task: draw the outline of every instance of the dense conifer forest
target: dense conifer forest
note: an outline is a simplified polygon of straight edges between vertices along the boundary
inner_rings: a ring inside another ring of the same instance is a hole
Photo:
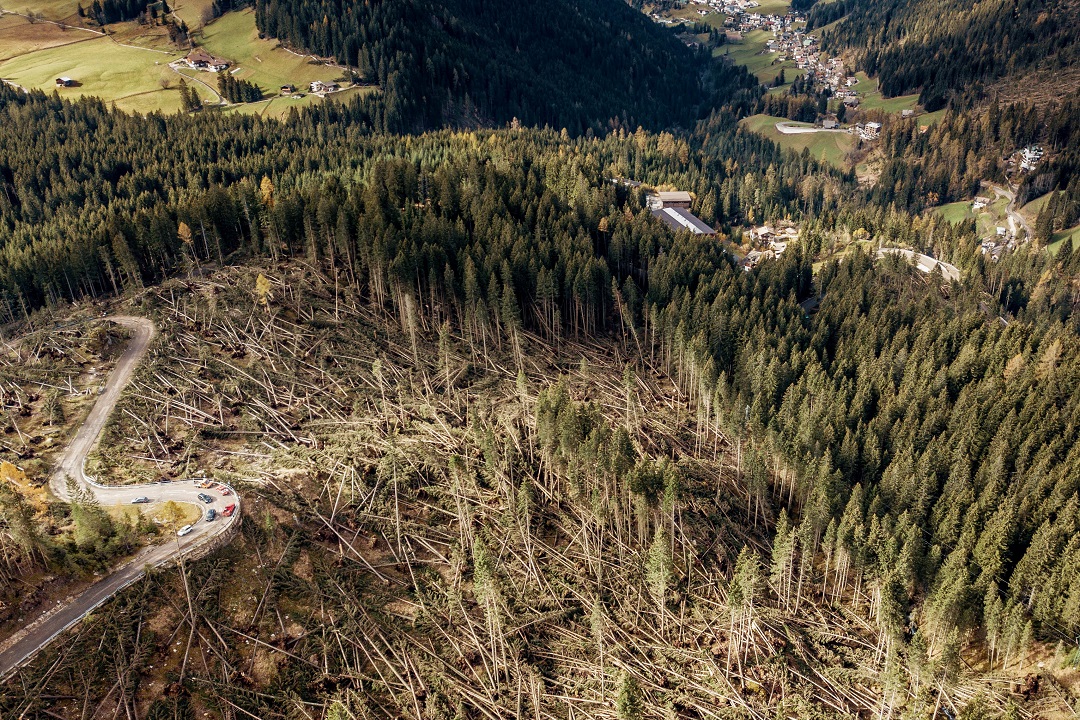
[[[815,5],[810,15],[810,27],[823,27],[843,17],[844,21],[826,31],[825,46],[852,50],[867,73],[877,77],[886,96],[920,93],[920,103],[932,111],[944,106],[952,95],[978,95],[984,87],[1007,75],[1019,77],[1035,69],[1058,71],[1075,67],[1080,55],[1077,31],[1078,9],[1075,3],[1044,0],[998,0],[976,4],[936,0],[892,0],[870,3],[841,0],[836,3]]]
[[[757,83],[743,69],[724,66],[687,48],[670,33],[624,3],[607,0],[557,0],[541,3],[508,3],[485,0],[362,2],[355,0],[261,0],[255,4],[259,31],[292,46],[355,68],[362,79],[379,85],[383,92],[374,113],[379,130],[408,131],[444,125],[504,124],[516,117],[522,124],[566,128],[573,134],[616,127],[632,130],[641,125],[655,129],[679,125],[689,127],[713,107],[737,101],[738,90],[751,95]]]

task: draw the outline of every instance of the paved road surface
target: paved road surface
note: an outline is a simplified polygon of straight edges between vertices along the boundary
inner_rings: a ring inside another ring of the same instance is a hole
[[[1014,208],[1016,199],[1015,194],[1012,190],[1008,190],[996,185],[988,184],[990,188],[994,191],[996,197],[1006,197],[1009,201],[1006,210],[1011,232],[1015,235],[1018,233],[1017,227],[1023,227],[1027,239],[1031,239],[1032,235],[1027,223],[1022,216]]]
[[[774,125],[781,134],[790,134],[831,133],[837,133],[850,134],[850,131],[846,129],[830,129],[801,125],[793,125],[787,122],[778,122]]]
[[[125,587],[142,577],[146,567],[165,564],[205,544],[230,528],[240,517],[240,498],[232,492],[227,496],[217,489],[197,489],[193,480],[128,486],[105,486],[86,476],[84,466],[86,458],[98,439],[123,390],[156,333],[154,325],[148,319],[133,317],[115,317],[111,320],[132,329],[134,334],[88,416],[65,452],[50,480],[50,488],[60,499],[68,500],[67,476],[92,491],[102,506],[126,504],[139,497],[148,497],[152,504],[140,506],[152,512],[156,504],[171,500],[195,504],[218,510],[219,518],[216,522],[198,521],[192,532],[183,538],[171,536],[162,544],[145,548],[133,558],[88,588],[78,596],[68,600],[12,637],[0,642],[0,679],[16,670],[47,644]],[[226,504],[237,504],[236,513],[230,518],[219,517]],[[205,506],[196,497],[201,492],[214,497],[214,502]]]
[[[923,254],[916,253],[911,250],[896,248],[879,248],[878,253],[879,258],[887,254],[898,254],[910,261],[914,260],[918,269],[927,274],[931,273],[935,267],[940,268],[943,278],[948,281],[958,281],[960,277],[960,270],[953,265],[935,259]]]

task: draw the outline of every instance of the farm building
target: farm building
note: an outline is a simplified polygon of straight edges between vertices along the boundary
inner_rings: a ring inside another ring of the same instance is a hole
[[[647,197],[648,207],[652,210],[659,210],[667,208],[678,208],[689,209],[691,204],[692,199],[690,193],[685,191],[679,191],[667,192],[661,191]]]
[[[296,92],[296,87],[290,84],[280,86],[280,94],[284,96],[292,94]]]
[[[200,49],[195,49],[184,58],[184,62],[193,69],[204,70],[208,70],[217,72],[229,68],[229,62],[223,59],[212,56],[204,50]]]
[[[337,83],[333,82],[314,81],[310,85],[310,91],[313,93],[329,93],[338,91],[340,87]]]
[[[688,230],[692,233],[698,235],[713,236],[717,232],[686,209],[679,207],[667,207],[652,211],[652,215],[661,221],[674,231]]]
[[[71,87],[74,83],[73,79],[66,77],[62,77],[56,78],[55,83],[57,87]]]

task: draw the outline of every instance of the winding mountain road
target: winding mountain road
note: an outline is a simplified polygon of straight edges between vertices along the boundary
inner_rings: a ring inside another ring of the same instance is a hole
[[[1010,230],[1014,236],[1018,234],[1018,227],[1022,228],[1025,232],[1025,237],[1030,239],[1032,235],[1029,227],[1026,221],[1020,213],[1016,211],[1015,206],[1016,199],[1014,190],[1010,189],[1006,189],[996,185],[987,183],[993,191],[996,197],[1003,197],[1007,198],[1009,202],[1006,209]]]
[[[109,417],[156,333],[153,323],[145,318],[118,316],[111,320],[133,330],[133,336],[117,363],[97,401],[66,450],[50,479],[50,486],[54,494],[62,500],[69,500],[67,477],[91,491],[101,505],[129,504],[137,498],[148,497],[151,503],[140,507],[149,508],[170,500],[204,506],[196,497],[201,492],[213,497],[213,503],[204,505],[218,510],[219,518],[216,522],[197,521],[191,533],[182,538],[174,535],[161,544],[147,547],[78,595],[66,600],[12,636],[0,642],[0,679],[4,679],[23,665],[53,640],[126,587],[144,576],[147,567],[157,567],[196,553],[235,527],[240,518],[240,497],[230,489],[227,496],[218,488],[198,489],[194,480],[126,486],[109,486],[100,484],[85,474],[84,467],[87,456],[99,438]],[[230,518],[221,517],[220,513],[227,504],[236,504],[235,512]]]

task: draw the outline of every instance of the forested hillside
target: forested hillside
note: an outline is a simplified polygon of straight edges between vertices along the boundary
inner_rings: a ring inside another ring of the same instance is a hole
[[[808,158],[785,158],[774,145],[752,134],[736,133],[730,115],[717,116],[694,136],[616,132],[602,138],[569,140],[557,132],[511,131],[474,136],[443,133],[417,138],[370,134],[362,109],[332,105],[311,109],[291,123],[210,114],[143,119],[112,112],[93,100],[71,104],[39,94],[31,96],[0,86],[0,145],[9,150],[0,157],[0,286],[5,318],[15,318],[26,307],[120,291],[158,281],[191,261],[193,247],[220,260],[241,247],[256,252],[292,252],[310,245],[310,237],[293,199],[274,204],[276,240],[272,243],[256,212],[264,181],[288,193],[331,175],[348,181],[369,174],[373,156],[404,156],[421,166],[416,178],[427,202],[459,192],[431,176],[446,155],[473,157],[510,144],[500,155],[505,163],[524,163],[527,155],[573,149],[574,162],[558,182],[581,189],[606,183],[606,177],[635,177],[650,182],[678,183],[698,193],[696,209],[711,222],[751,221],[795,211],[819,213],[835,208],[845,177],[820,168]],[[184,213],[194,234],[187,244],[177,234],[177,213]],[[334,208],[337,194],[317,202]]]
[[[362,2],[358,0],[261,0],[255,4],[259,32],[295,47],[355,68],[363,79],[380,84],[383,94],[371,100],[379,129],[409,131],[446,124],[464,126],[485,122],[501,125],[515,118],[527,125],[548,125],[578,134],[588,129],[691,126],[694,120],[741,94],[752,94],[756,84],[742,69],[726,67],[692,51],[673,36],[619,0],[557,0],[516,3],[481,0]]]
[[[296,9],[307,42],[387,63],[382,104],[318,104],[282,122],[221,114],[126,116],[99,103],[0,89],[0,321],[39,331],[70,304],[119,295],[160,323],[163,335],[97,451],[95,472],[121,478],[210,460],[255,499],[240,548],[196,565],[191,575],[150,577],[71,645],[91,658],[81,667],[59,649],[28,672],[64,688],[46,695],[36,680],[0,695],[0,715],[108,696],[156,692],[145,718],[191,718],[204,708],[240,709],[235,717],[566,717],[571,702],[585,715],[723,717],[718,708],[753,717],[931,716],[944,707],[998,716],[1009,708],[990,680],[1025,672],[1033,648],[1062,667],[1080,660],[1080,446],[1074,441],[1080,417],[1080,254],[1025,248],[992,262],[969,226],[908,213],[933,193],[962,194],[985,168],[975,155],[1067,131],[1068,104],[1049,130],[1023,107],[1007,107],[976,128],[954,113],[923,135],[912,122],[885,129],[882,142],[898,154],[880,194],[860,192],[854,178],[737,128],[745,92],[714,111],[695,104],[676,131],[629,130],[633,112],[602,133],[610,100],[671,121],[666,75],[603,72],[564,86],[559,63],[523,96],[507,95],[523,67],[488,68],[460,49],[482,41],[465,17],[504,9],[455,1],[438,11],[417,2]],[[693,191],[693,211],[736,238],[741,226],[797,220],[801,232],[781,257],[744,271],[718,239],[671,233],[647,212],[643,190],[623,179]],[[566,130],[533,127],[388,135],[379,129],[452,121],[462,112],[548,123],[534,97],[572,98]],[[44,517],[38,532],[2,533],[6,578],[26,572],[75,572],[55,562]],[[960,267],[955,284],[873,253],[879,245],[917,248]],[[536,9],[516,6],[489,58],[546,32]],[[665,37],[657,67],[698,60]],[[1072,209],[1076,183],[1059,163],[1054,179]],[[0,509],[29,529],[29,511],[0,495]],[[145,686],[149,653],[176,656]],[[320,24],[312,18],[334,9],[365,22]],[[31,402],[2,409],[10,435]],[[447,48],[426,77],[423,48]],[[380,24],[378,53],[363,38],[369,21]],[[564,37],[592,38],[582,21]],[[285,16],[262,5],[260,23]],[[593,50],[565,47],[564,60]],[[629,82],[653,103],[630,98]]]
[[[547,713],[567,702],[688,712],[730,700],[754,715],[779,702],[797,714],[866,714],[878,708],[922,714],[982,687],[960,658],[993,671],[1022,672],[1032,643],[1069,643],[1080,627],[1079,456],[1072,438],[1080,411],[1076,284],[1044,277],[1080,275],[1075,256],[1019,256],[991,266],[964,230],[826,198],[836,190],[810,160],[778,157],[765,142],[712,125],[699,151],[711,157],[773,158],[780,164],[744,177],[716,202],[756,218],[798,212],[808,219],[802,248],[746,273],[716,244],[670,233],[641,210],[641,197],[604,179],[615,167],[708,189],[705,159],[682,160],[675,138],[646,134],[569,141],[552,132],[510,131],[353,140],[352,162],[334,165],[330,128],[310,117],[284,139],[308,152],[274,153],[283,125],[230,120],[239,148],[260,140],[279,168],[263,182],[243,179],[263,156],[251,150],[228,183],[201,189],[197,172],[173,204],[114,205],[110,263],[144,310],[159,317],[168,336],[101,447],[98,470],[120,477],[138,457],[169,464],[222,449],[231,458],[262,455],[306,470],[253,487],[260,504],[243,542],[255,551],[217,558],[219,572],[196,570],[196,624],[233,636],[237,631],[288,652],[267,670],[254,648],[193,633],[204,660],[164,675],[185,689],[159,701],[155,717],[190,717],[191,703],[230,703],[263,717],[284,717],[278,698],[339,705],[361,716],[506,715],[520,702]],[[934,245],[966,270],[965,284],[947,287],[899,262],[877,262],[857,250],[813,276],[809,251],[845,228],[891,243]],[[80,698],[117,671],[131,683],[146,670],[119,659],[124,653],[159,652],[165,634],[140,634],[115,615],[92,627],[115,648],[79,674],[67,669],[56,681]],[[93,118],[122,148],[126,119],[96,106],[29,100],[61,127]],[[153,272],[212,264],[234,252],[261,268],[139,291]],[[131,616],[171,616],[165,590],[126,599]],[[254,584],[221,581],[265,551],[275,569]],[[184,119],[169,129],[172,149],[202,145],[201,120]],[[50,699],[19,691],[0,708],[49,706]],[[799,301],[820,296],[820,311],[809,317]],[[589,363],[612,363],[617,367],[595,377]],[[579,381],[556,380],[561,362]],[[806,672],[824,689],[808,693]]]
[[[992,0],[975,4],[958,0],[889,0],[869,3],[852,0],[840,0],[836,3],[815,5],[810,15],[810,27],[821,27],[843,17],[843,21],[825,32],[823,42],[827,48],[852,50],[862,68],[879,79],[882,91],[888,96],[920,92],[920,103],[932,111],[942,107],[952,95],[977,95],[983,87],[1006,75],[1020,79],[1035,69],[1059,71],[1075,67],[1080,57],[1080,39],[1076,30],[1080,15],[1080,4],[1047,0]]]

